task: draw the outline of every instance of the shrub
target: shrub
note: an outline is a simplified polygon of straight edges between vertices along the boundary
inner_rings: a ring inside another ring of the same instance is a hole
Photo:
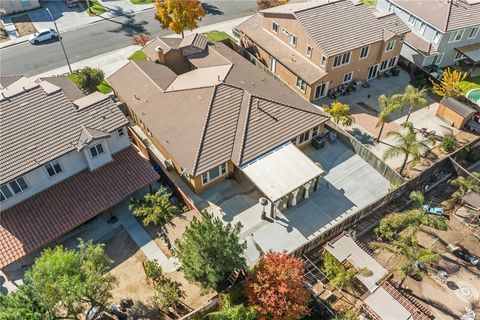
[[[88,94],[95,92],[97,90],[97,86],[104,80],[104,72],[99,69],[87,67],[82,68],[77,74],[78,78],[77,80],[77,84],[81,90]]]
[[[445,137],[444,137],[442,141],[440,146],[445,152],[449,153],[455,150],[456,143],[456,139],[454,135],[449,135]]]

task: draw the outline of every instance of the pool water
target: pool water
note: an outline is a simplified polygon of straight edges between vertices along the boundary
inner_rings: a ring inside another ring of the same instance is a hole
[[[469,91],[466,96],[467,96],[467,98],[473,102],[479,104],[480,106],[480,89],[473,89]]]

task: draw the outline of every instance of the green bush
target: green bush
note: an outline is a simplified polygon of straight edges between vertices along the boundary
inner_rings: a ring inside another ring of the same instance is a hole
[[[456,144],[456,139],[454,135],[449,135],[445,137],[444,137],[442,141],[440,146],[445,152],[449,153],[455,150]]]
[[[88,94],[92,93],[96,91],[98,86],[104,81],[104,74],[102,70],[94,68],[86,67],[76,73],[68,74],[68,78],[81,89],[84,93]]]

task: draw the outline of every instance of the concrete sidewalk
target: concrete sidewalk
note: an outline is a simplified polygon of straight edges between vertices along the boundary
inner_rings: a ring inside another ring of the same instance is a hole
[[[84,60],[71,64],[72,70],[80,69],[86,66],[103,69],[106,77],[109,76],[129,62],[128,57],[136,51],[141,49],[141,47],[133,45]],[[214,30],[222,31],[232,35],[232,29],[236,26],[250,17],[249,16],[239,18],[214,24],[203,26],[198,28],[193,31],[185,31],[186,35],[193,33],[201,33]],[[33,76],[37,78],[65,74],[69,72],[67,64],[62,67],[58,68]],[[180,37],[176,33],[168,36],[169,37]]]

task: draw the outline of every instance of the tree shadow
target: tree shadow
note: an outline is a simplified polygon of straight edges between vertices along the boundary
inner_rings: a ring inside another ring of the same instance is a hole
[[[148,304],[138,300],[135,300],[133,306],[127,311],[128,319],[137,320],[152,319],[162,319],[161,315],[162,313],[156,308],[150,304]]]
[[[222,15],[224,14],[217,6],[206,3],[202,3],[202,6],[207,14],[208,15]]]
[[[353,128],[351,129],[346,131],[348,132],[360,142],[364,145],[369,145],[373,146],[374,144],[374,137],[371,135],[363,131],[358,128]]]
[[[123,33],[127,36],[133,36],[141,33],[145,34],[149,34],[145,26],[149,23],[146,20],[138,21],[133,17],[129,17],[126,21],[122,22],[113,21],[113,20],[107,18],[103,18],[105,19],[118,24],[120,25],[116,28],[109,30],[108,31],[108,32],[117,33]]]
[[[452,310],[445,305],[440,302],[424,297],[416,295],[415,293],[410,290],[403,290],[404,292],[422,302],[429,306],[430,306],[448,315],[453,319],[457,319],[458,315],[453,312]]]

